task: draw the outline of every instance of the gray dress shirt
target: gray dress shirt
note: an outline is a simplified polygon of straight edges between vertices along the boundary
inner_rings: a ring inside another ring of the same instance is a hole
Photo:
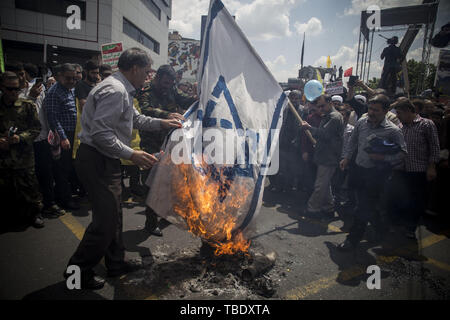
[[[133,105],[133,97],[136,92],[136,90],[120,71],[118,71],[100,83],[90,91],[84,106],[81,121],[82,130],[79,135],[80,141],[93,147],[106,156],[118,159],[130,159],[134,150],[129,146],[132,138],[132,132],[133,128],[150,131],[161,129],[161,119],[153,118],[139,114]]]
[[[385,155],[384,162],[389,162],[393,167],[403,166],[403,161],[407,151],[406,144],[401,129],[392,122],[386,118],[376,127],[373,127],[368,121],[368,117],[362,117],[356,124],[344,154],[344,158],[351,159],[353,154],[357,149],[356,164],[359,166],[366,168],[372,168],[376,167],[376,163],[370,159],[369,155],[364,149],[369,146],[370,137],[375,136],[394,143],[398,144],[403,152],[392,155]]]

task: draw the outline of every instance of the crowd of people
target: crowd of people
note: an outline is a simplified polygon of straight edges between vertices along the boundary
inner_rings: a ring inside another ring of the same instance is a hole
[[[17,214],[8,216],[3,227],[7,228],[14,225],[30,224],[37,228],[44,227],[44,218],[55,218],[65,214],[67,210],[80,210],[79,199],[86,196],[86,192],[77,175],[74,164],[80,143],[81,119],[82,111],[91,90],[100,82],[113,74],[111,65],[98,63],[92,59],[83,64],[67,63],[53,67],[52,74],[44,80],[38,67],[30,63],[15,62],[7,63],[1,79],[2,126],[1,153],[2,189],[11,191],[2,193],[5,199],[29,199],[15,202],[24,206],[17,207]],[[164,65],[158,71],[154,80],[150,74],[146,79],[144,87],[136,94],[134,106],[143,114],[162,118],[174,115],[181,119],[181,115],[195,99],[195,85],[182,81],[170,66]],[[144,197],[147,191],[143,182],[149,171],[143,171],[129,161],[122,159],[123,178],[129,176],[131,192],[136,196]],[[132,144],[135,149],[148,151],[152,153],[158,152],[164,135],[159,133],[147,133],[134,130]],[[21,106],[27,110],[28,118],[21,118],[22,112],[16,111],[9,115],[7,111],[14,105]],[[152,233],[162,235],[155,224],[146,223]],[[9,128],[17,128],[17,133],[10,136]],[[34,209],[27,208],[32,202]],[[24,191],[17,194],[18,189]],[[22,180],[15,179],[22,176]]]
[[[104,257],[109,276],[116,276],[132,270],[133,266],[124,261],[124,251],[121,234],[122,226],[121,200],[124,176],[130,176],[129,186],[132,193],[143,198],[149,191],[144,182],[158,156],[165,137],[171,128],[179,127],[185,111],[197,98],[195,84],[184,83],[170,65],[162,65],[152,79],[151,59],[143,50],[133,48],[125,51],[119,59],[118,71],[113,73],[112,67],[90,60],[83,65],[68,63],[58,66],[48,78],[40,77],[38,69],[30,63],[8,63],[0,78],[0,172],[0,187],[4,203],[16,203],[15,211],[4,215],[3,227],[26,223],[38,228],[44,227],[44,218],[56,218],[71,210],[81,209],[77,199],[88,196],[92,206],[93,218],[78,248],[69,261],[69,265],[79,265],[82,271],[82,287],[90,289],[101,288],[105,282],[93,273],[93,267]],[[388,97],[383,89],[372,89],[360,81],[355,81],[344,94],[332,96],[323,94],[308,102],[299,90],[289,92],[289,98],[303,120],[300,125],[295,118],[285,114],[280,139],[280,169],[278,174],[270,177],[270,189],[274,192],[304,192],[307,196],[305,214],[322,219],[332,218],[343,208],[353,208],[354,221],[347,239],[339,246],[343,251],[355,248],[361,240],[369,223],[382,235],[386,230],[386,219],[404,226],[405,236],[412,238],[423,212],[445,214],[445,191],[448,186],[448,166],[450,103],[445,106],[434,101],[432,97]],[[145,228],[151,234],[161,236],[156,214],[147,206]]]
[[[292,90],[288,97],[303,120],[299,127],[296,118],[285,114],[280,138],[280,172],[270,179],[270,189],[274,192],[290,192],[297,195],[300,191],[306,194],[304,215],[326,220],[350,214],[353,221],[348,237],[338,248],[344,251],[354,249],[363,238],[366,228],[370,224],[378,238],[398,227],[407,238],[416,239],[416,231],[420,218],[424,214],[446,216],[445,190],[449,189],[449,174],[448,159],[450,124],[450,101],[445,106],[431,96],[422,95],[409,99],[401,94],[391,98],[384,89],[372,89],[358,79],[343,94],[334,96],[323,94],[309,102],[300,90]],[[307,131],[312,134],[308,138]]]

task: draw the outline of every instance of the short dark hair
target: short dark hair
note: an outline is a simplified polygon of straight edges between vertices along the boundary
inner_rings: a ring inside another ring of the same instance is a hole
[[[393,105],[393,107],[397,110],[410,111],[408,112],[416,113],[416,109],[415,107],[409,99],[405,98],[399,98]]]
[[[325,102],[330,103],[332,100],[332,96],[329,94],[323,94],[323,96],[325,100]]]
[[[344,116],[350,116],[350,115],[352,111],[351,109],[347,107],[343,104],[341,105],[339,105],[336,107],[337,111],[342,112],[346,115]]]
[[[423,100],[419,98],[416,98],[411,101],[414,106],[416,107],[418,112],[422,112],[424,108],[424,104],[425,105]]]
[[[4,82],[8,80],[19,80],[19,79],[16,73],[12,71],[6,71],[0,74],[0,83],[2,86]]]
[[[19,62],[16,61],[16,62],[7,63],[5,66],[5,71],[17,72],[22,71],[24,70],[24,66],[23,63]]]
[[[96,70],[94,69],[99,69],[99,65],[96,61],[90,60],[86,62],[84,66],[84,70],[87,71]]]
[[[24,70],[28,73],[31,78],[36,78],[38,76],[39,72],[39,71],[37,66],[31,63],[27,63],[23,65]]]
[[[76,70],[77,65],[69,63],[65,63],[61,65],[60,66],[58,69],[58,73],[62,73],[61,74],[69,71],[71,72],[75,72]]]
[[[166,64],[159,67],[156,73],[156,78],[160,79],[163,75],[166,75],[173,79],[177,78],[176,77],[176,73],[172,66]]]
[[[73,67],[74,66],[74,70],[77,71],[75,69],[78,68],[79,68],[81,72],[83,72],[83,68],[80,64],[72,63]]]
[[[103,73],[105,71],[112,71],[112,69],[111,65],[107,64],[104,64],[100,65],[99,69],[100,73]]]
[[[119,57],[118,66],[120,70],[127,71],[131,69],[135,65],[136,65],[142,68],[152,64],[153,61],[146,51],[136,47],[125,50]]]
[[[369,104],[381,104],[384,111],[389,110],[390,104],[390,100],[386,95],[382,94],[378,94],[369,100]]]

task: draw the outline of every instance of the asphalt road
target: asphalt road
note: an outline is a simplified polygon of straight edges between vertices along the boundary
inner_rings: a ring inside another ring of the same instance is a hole
[[[142,261],[145,268],[120,278],[108,278],[105,287],[99,291],[68,290],[62,274],[69,258],[76,248],[91,218],[89,204],[86,199],[82,203],[82,209],[59,218],[46,220],[44,229],[29,228],[0,234],[0,299],[87,299],[91,300],[136,299],[200,299],[248,299],[252,300],[269,299],[283,300],[314,299],[358,300],[363,299],[433,299],[449,300],[450,296],[450,222],[440,217],[423,217],[418,233],[418,242],[405,239],[400,232],[390,232],[382,242],[376,242],[368,231],[368,237],[355,252],[340,253],[335,246],[345,239],[346,232],[351,221],[337,216],[327,221],[301,215],[306,197],[300,192],[276,193],[265,191],[263,207],[256,221],[256,233],[252,239],[252,252],[266,253],[274,250],[277,255],[275,265],[267,272],[251,281],[243,281],[240,276],[241,268],[251,262],[248,256],[230,257],[211,257],[200,255],[201,240],[191,234],[172,225],[162,224],[164,237],[151,236],[143,229],[145,220],[144,207],[138,203],[124,203],[124,239],[127,252],[127,258]],[[377,265],[381,272],[380,289],[368,289],[367,282],[371,274],[367,273],[367,266]],[[102,276],[107,272],[101,263],[96,270]]]

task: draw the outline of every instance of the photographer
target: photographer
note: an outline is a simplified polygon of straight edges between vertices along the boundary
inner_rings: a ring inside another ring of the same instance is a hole
[[[401,49],[395,45],[398,43],[398,37],[394,36],[386,41],[390,45],[384,49],[382,53],[380,58],[385,60],[380,82],[380,88],[384,88],[390,96],[394,95],[396,90],[396,86],[397,74],[401,69],[402,55]]]

